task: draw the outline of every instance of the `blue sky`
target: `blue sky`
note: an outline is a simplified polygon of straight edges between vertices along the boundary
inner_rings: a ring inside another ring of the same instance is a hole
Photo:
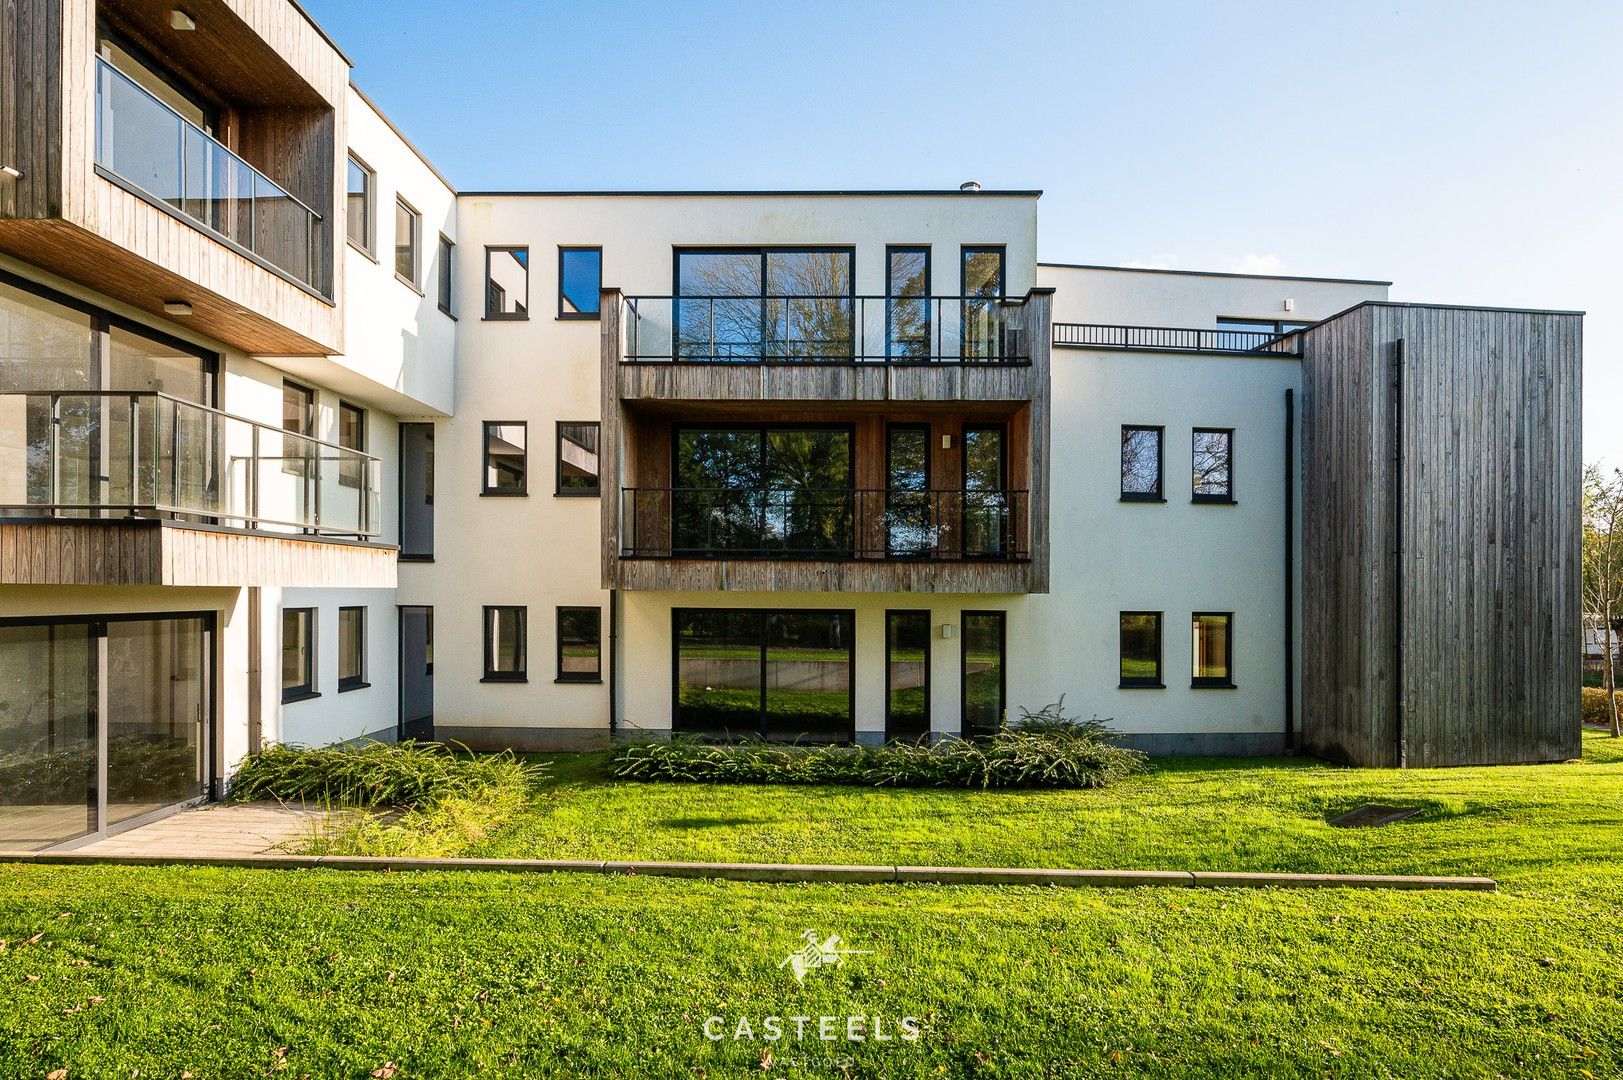
[[[974,178],[989,187],[1040,187],[1040,256],[1046,260],[1393,279],[1395,299],[1586,310],[1585,457],[1623,467],[1623,280],[1618,249],[1623,243],[1623,3],[892,3],[431,3],[426,0],[304,0],[355,63],[354,78],[460,189],[938,188]]]

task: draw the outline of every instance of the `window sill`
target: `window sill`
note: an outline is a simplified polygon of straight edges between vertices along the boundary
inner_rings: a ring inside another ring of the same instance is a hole
[[[321,692],[303,690],[290,692],[284,691],[282,698],[282,704],[287,704],[314,699],[322,696]]]
[[[1125,503],[1165,504],[1167,501],[1163,496],[1155,495],[1140,495],[1125,493],[1120,495],[1119,501]]]
[[[349,247],[362,255],[374,264],[378,264],[378,258],[372,251],[351,239],[346,236],[346,242]]]
[[[438,306],[438,310],[449,319],[454,322],[458,321],[457,316],[448,308],[444,306]]]
[[[586,678],[582,677],[558,677],[553,680],[555,684],[597,685],[601,685],[603,680],[599,677]]]
[[[399,562],[408,563],[432,563],[436,560],[433,555],[415,554],[399,554],[397,558]]]
[[[493,322],[525,322],[530,320],[528,314],[492,314],[487,312],[482,318],[482,321]]]
[[[364,681],[357,681],[350,683],[345,683],[341,682],[338,688],[338,694],[354,691],[371,688],[372,684]]]
[[[1118,684],[1118,689],[1129,690],[1141,689],[1162,690],[1166,689],[1165,683],[1131,682],[1122,682]]]
[[[592,312],[594,313],[579,313],[575,314],[563,313],[559,313],[556,317],[556,321],[601,322],[601,317],[600,313]]]
[[[1237,689],[1237,685],[1231,682],[1205,681],[1191,681],[1191,689],[1207,689],[1230,690]]]
[[[523,684],[528,682],[527,676],[523,675],[487,675],[480,679],[480,683],[495,684],[507,683],[510,684]]]
[[[591,490],[555,490],[555,497],[562,498],[600,498],[600,489],[593,489]]]
[[[1195,505],[1212,505],[1233,506],[1238,505],[1237,501],[1231,497],[1210,497],[1192,496],[1191,503]]]
[[[480,497],[507,498],[527,497],[529,493],[526,491],[505,491],[494,490],[490,491],[480,491]]]
[[[395,276],[397,281],[409,288],[413,293],[422,298],[426,295],[420,287],[412,280],[396,271]]]

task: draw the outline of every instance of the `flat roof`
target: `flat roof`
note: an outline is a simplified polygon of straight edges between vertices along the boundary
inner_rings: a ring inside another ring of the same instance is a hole
[[[455,187],[416,144],[403,132],[369,95],[352,80],[349,84],[350,88],[401,141],[420,161],[455,197],[457,193]]]
[[[349,67],[354,68],[353,61],[312,15],[308,11],[299,0],[288,0],[292,6],[316,31],[327,43],[344,61]]]
[[[948,196],[969,198],[976,197],[1015,197],[1036,198],[1042,195],[1042,190],[991,190],[966,191],[954,189],[741,190],[486,190],[460,191],[458,195],[470,197],[895,197]]]
[[[1056,268],[1111,271],[1228,278],[1317,282],[1344,284],[1391,286],[1393,282],[1384,280],[1273,274],[1177,269],[1055,262],[1039,260],[1036,265]]]

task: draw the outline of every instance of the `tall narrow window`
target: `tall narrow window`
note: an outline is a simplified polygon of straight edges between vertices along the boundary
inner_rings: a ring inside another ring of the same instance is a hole
[[[526,636],[527,609],[520,606],[485,606],[484,611],[484,640],[485,672],[483,682],[527,682]]]
[[[454,243],[441,233],[439,240],[437,259],[437,301],[439,309],[448,316],[453,315],[453,281],[452,277],[453,265]]]
[[[961,664],[962,722],[961,733],[966,738],[994,735],[1002,728],[1005,712],[1005,613],[1001,611],[964,611],[961,616],[962,628]]]
[[[596,319],[599,315],[601,282],[601,247],[559,247],[559,282],[558,319]]]
[[[886,248],[887,266],[887,359],[926,360],[931,357],[932,317],[929,296],[930,250],[928,246],[907,247],[893,246]]]
[[[1192,440],[1192,502],[1229,503],[1234,502],[1232,476],[1233,429],[1194,428]]]
[[[1124,425],[1121,429],[1121,477],[1120,496],[1123,501],[1163,502],[1162,461],[1163,428],[1156,426],[1134,426]]]
[[[1010,510],[1005,486],[1007,470],[1004,431],[1001,425],[965,427],[962,438],[963,476],[962,544],[964,555],[974,557],[997,557],[1006,554],[1009,544]]]
[[[961,359],[967,362],[995,361],[1002,358],[1002,299],[1005,289],[1005,249],[1001,246],[965,246],[961,250],[960,285],[963,309],[961,329]]]
[[[283,380],[283,430],[290,435],[282,439],[282,468],[284,473],[302,478],[307,486],[314,478],[315,455],[312,440],[315,436],[316,414],[316,399],[314,390],[293,382]],[[310,493],[306,490],[299,490],[294,493],[299,502],[297,509],[302,512]]]
[[[1126,688],[1163,688],[1162,667],[1162,614],[1158,612],[1120,612],[1120,686]]]
[[[527,247],[486,247],[485,318],[489,320],[523,320],[528,318],[528,284],[529,272]]]
[[[397,198],[395,220],[395,270],[398,277],[415,289],[419,287],[420,271],[420,242],[421,218],[415,209],[403,200]]]
[[[887,555],[900,557],[916,557],[928,555],[939,547],[935,509],[931,503],[929,457],[931,439],[929,426],[924,424],[892,424],[887,429],[887,467],[886,502]]]
[[[339,405],[339,421],[338,442],[341,447],[362,453],[367,450],[367,411],[342,400]],[[343,455],[339,470],[339,481],[342,486],[356,488],[361,487],[367,463],[358,455]]]
[[[1196,613],[1192,614],[1192,687],[1230,688],[1234,687],[1232,667],[1232,613]]]
[[[558,607],[557,612],[557,634],[558,646],[556,678],[558,682],[599,682],[601,677],[601,613],[598,607]]]
[[[339,607],[339,672],[338,691],[342,692],[364,688],[369,685],[366,681],[366,607]]]
[[[373,234],[373,213],[372,208],[374,184],[374,175],[371,169],[351,154],[348,160],[346,211],[346,234],[349,241],[368,255],[374,255]]]
[[[317,696],[315,660],[315,608],[285,608],[282,613],[281,662],[282,702],[287,703]]]
[[[484,476],[482,493],[486,495],[523,495],[527,493],[527,425],[523,422],[488,422],[484,423]]]
[[[434,554],[434,453],[435,429],[433,423],[412,422],[399,424],[400,480],[400,559],[410,561],[432,561]]]
[[[925,610],[886,611],[886,740],[916,740],[927,736],[930,730],[929,659],[931,613]]]
[[[598,422],[558,422],[557,427],[557,445],[556,449],[557,471],[555,493],[560,496],[595,496],[599,495],[598,444],[600,426]]]

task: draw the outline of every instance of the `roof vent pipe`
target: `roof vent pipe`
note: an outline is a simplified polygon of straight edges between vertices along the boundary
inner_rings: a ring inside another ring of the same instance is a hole
[[[960,184],[959,189],[962,192],[977,192],[981,190],[981,186],[979,182],[973,180],[969,180]]]

